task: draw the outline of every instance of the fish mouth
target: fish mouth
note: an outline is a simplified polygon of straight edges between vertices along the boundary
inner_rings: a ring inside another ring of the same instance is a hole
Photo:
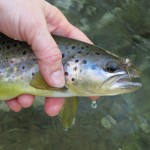
[[[138,82],[136,82],[136,78],[137,79],[141,76],[137,76],[130,74],[124,74],[126,75],[122,75],[116,78],[118,79],[113,83],[116,84],[120,84],[121,88],[135,88],[133,87],[137,88],[135,87],[139,88],[143,85],[142,84]]]
[[[126,89],[128,93],[128,91],[132,91],[130,92],[135,91],[138,89],[142,87],[142,86],[143,85],[135,80],[139,79],[140,76],[138,75],[129,74],[125,74],[123,75],[119,75],[112,78],[112,82],[113,80],[111,88],[124,89]]]
[[[139,79],[140,75],[130,74],[125,74],[121,75],[116,75],[112,77],[105,82],[102,87],[104,89],[110,89],[108,90],[112,91],[112,95],[119,94],[127,93],[135,91],[142,87],[142,86],[143,85],[135,80]]]

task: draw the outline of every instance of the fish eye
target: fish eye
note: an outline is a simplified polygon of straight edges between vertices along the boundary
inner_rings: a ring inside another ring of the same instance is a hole
[[[120,70],[119,64],[115,62],[110,62],[106,65],[106,69],[105,70],[110,73],[113,73],[119,70]]]

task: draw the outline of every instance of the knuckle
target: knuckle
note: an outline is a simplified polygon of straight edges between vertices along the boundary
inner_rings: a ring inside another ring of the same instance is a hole
[[[53,10],[56,15],[60,13],[60,11],[56,6],[52,6],[53,8]]]
[[[73,26],[69,23],[68,23],[65,28],[65,36],[67,37],[71,37],[72,36],[74,31]]]
[[[36,15],[34,15],[34,19],[32,18],[31,17],[30,22],[31,28],[36,30],[36,29],[41,27],[43,23],[44,22],[40,19],[42,18]]]
[[[60,69],[62,61],[62,55],[58,48],[53,48],[50,50],[48,49],[43,51],[42,56],[41,54],[38,58],[39,61],[44,62],[46,63],[44,64],[48,64],[52,67],[50,68],[59,68]]]
[[[54,50],[56,49],[53,49],[50,54],[50,57],[47,58],[49,58],[49,62],[51,67],[51,70],[54,71],[61,70],[62,68],[62,55],[60,51],[58,50],[60,49]]]
[[[57,70],[62,70],[62,68],[60,64],[55,64],[52,68],[51,66],[51,71],[54,72],[59,71]]]
[[[58,50],[52,50],[51,58],[52,62],[61,62],[62,60],[62,55],[60,51]]]
[[[42,28],[43,24],[43,22],[41,18],[42,17],[39,17],[36,15],[33,16],[31,17],[30,15],[27,20],[28,21],[24,21],[22,17],[20,20],[21,23],[20,26],[22,32],[20,33],[23,33],[25,36],[25,40],[27,40],[30,44],[31,42],[35,37],[35,35],[40,34],[38,33],[37,32],[41,31],[38,29]]]

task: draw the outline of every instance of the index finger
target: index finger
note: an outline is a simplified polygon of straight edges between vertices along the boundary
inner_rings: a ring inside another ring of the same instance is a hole
[[[66,37],[75,39],[86,42],[92,44],[92,43],[86,35],[81,31],[70,23],[69,22],[59,9],[54,6],[53,6],[48,3],[48,5],[46,5],[45,14],[46,20],[48,24],[48,26],[49,32],[55,35],[58,35]]]

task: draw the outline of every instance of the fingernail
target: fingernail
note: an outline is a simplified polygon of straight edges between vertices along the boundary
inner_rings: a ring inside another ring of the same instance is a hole
[[[51,79],[54,84],[55,87],[63,87],[65,83],[64,75],[64,71],[63,70],[59,70],[57,71],[52,73],[51,75]]]

